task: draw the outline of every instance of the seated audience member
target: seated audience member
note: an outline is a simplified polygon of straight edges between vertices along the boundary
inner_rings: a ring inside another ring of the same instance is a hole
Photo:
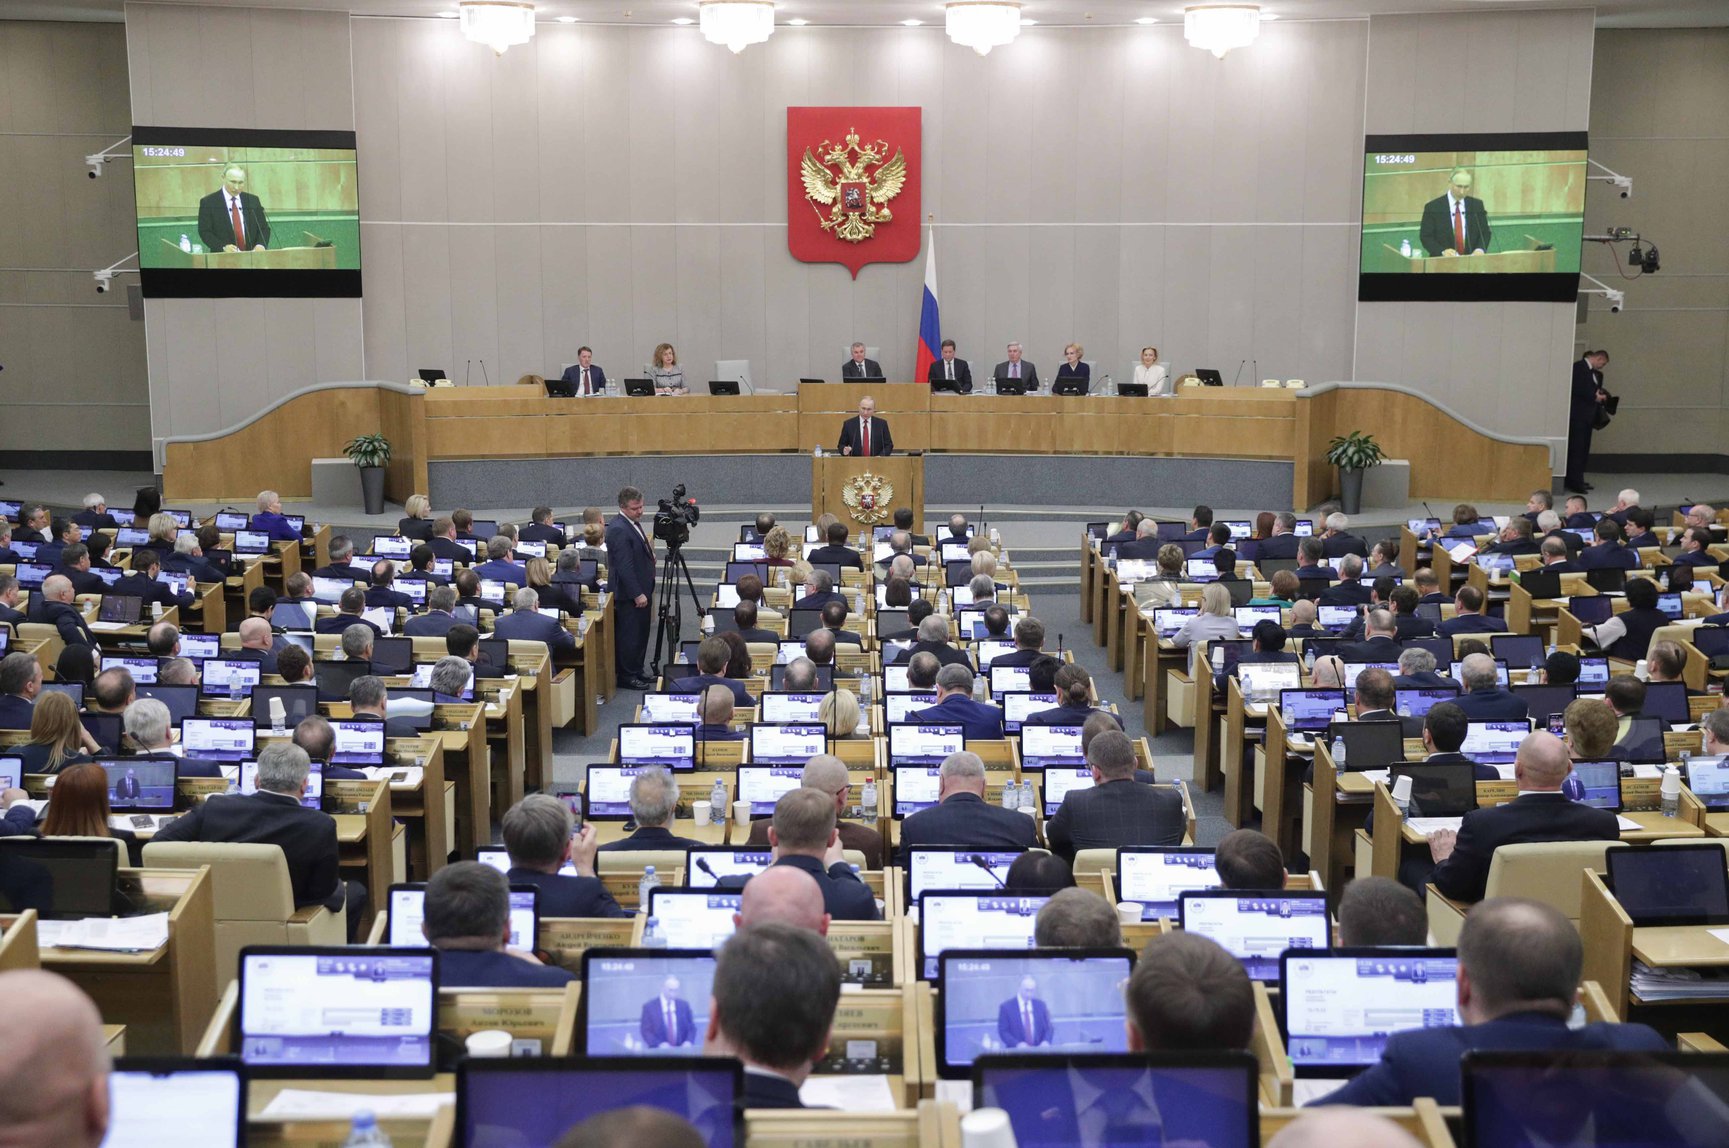
[[[1020,895],[1053,895],[1060,890],[1075,888],[1077,884],[1071,866],[1061,858],[1040,850],[1028,850],[1012,862],[1003,880],[1003,891]]]
[[[972,697],[975,675],[969,667],[958,665],[944,665],[937,675],[937,705],[912,713],[912,720],[919,722],[942,722],[962,724],[967,740],[999,740],[1004,737],[1003,711],[993,704],[975,701]]]
[[[903,851],[925,845],[953,845],[1018,849],[1032,848],[1036,840],[1036,825],[1030,816],[985,801],[986,769],[978,755],[964,750],[947,756],[939,771],[938,804],[907,816],[901,823],[901,846]]]
[[[537,641],[545,643],[550,653],[556,656],[560,651],[573,651],[576,647],[576,636],[557,620],[539,613],[539,593],[532,588],[524,587],[514,594],[512,612],[500,616],[495,621],[491,636],[503,639]]]
[[[911,589],[905,581],[891,578],[886,589],[888,607],[894,607],[898,589],[909,596],[906,606],[908,627],[898,630],[892,630],[878,635],[879,642],[916,642],[919,637],[919,631],[922,624],[934,614],[934,605],[926,598],[911,598]],[[943,636],[946,641],[946,625]]]
[[[479,644],[479,631],[473,626],[459,622],[444,633],[448,655],[464,661],[468,670],[476,679],[497,679],[506,677],[508,666],[493,665],[489,657],[481,652]]]
[[[432,875],[425,889],[422,931],[429,945],[439,951],[439,984],[441,988],[522,988],[566,985],[576,978],[565,969],[546,966],[529,953],[509,948],[511,927],[508,878],[490,866],[470,860],[447,864]]]
[[[412,494],[404,504],[404,517],[398,520],[398,536],[425,542],[433,536],[433,520],[430,514],[430,501],[425,495]]]
[[[1599,624],[1580,627],[1584,638],[1610,657],[1632,662],[1646,658],[1649,645],[1656,630],[1672,624],[1671,619],[1657,607],[1660,591],[1656,583],[1645,577],[1628,579],[1624,587],[1628,608]]]
[[[1338,652],[1345,662],[1355,664],[1378,663],[1396,663],[1403,649],[1398,640],[1396,618],[1390,610],[1372,608],[1363,618],[1364,641],[1342,645]]]
[[[61,641],[67,645],[85,645],[96,647],[98,643],[75,602],[75,591],[69,579],[59,574],[52,574],[45,579],[38,594],[39,602],[31,611],[28,621],[54,626]]]
[[[1449,689],[1457,691],[1460,684],[1450,677],[1439,673],[1434,655],[1427,650],[1418,647],[1401,650],[1398,660],[1399,672],[1393,679],[1394,689]]]
[[[1653,641],[1647,652],[1648,668],[1648,683],[1684,682],[1684,673],[1687,659],[1685,651],[1678,643],[1668,640]],[[1687,688],[1688,696],[1703,696],[1703,692]]]
[[[182,657],[175,657],[163,660],[158,671],[158,683],[166,685],[199,685],[202,678],[197,665],[190,659]]]
[[[1349,1108],[1320,1108],[1306,1111],[1285,1126],[1266,1144],[1266,1148],[1422,1148],[1421,1143],[1393,1121],[1374,1113]]]
[[[790,692],[812,692],[818,689],[818,676],[815,664],[808,657],[800,656],[787,663],[782,682],[783,690]]]
[[[1544,538],[1540,545],[1541,567],[1543,571],[1556,574],[1579,572],[1583,572],[1586,568],[1572,560],[1567,541],[1570,536],[1552,535]]]
[[[1363,585],[1361,580],[1364,570],[1363,559],[1353,554],[1347,554],[1338,560],[1339,581],[1321,592],[1316,601],[1322,605],[1361,605],[1370,601],[1371,594],[1370,588]]]
[[[1624,544],[1622,528],[1611,518],[1607,516],[1597,522],[1593,530],[1594,537],[1598,540],[1595,544],[1585,547],[1578,556],[1578,564],[1586,570],[1601,569],[1618,569],[1629,570],[1637,568],[1640,563],[1638,551]]]
[[[871,736],[868,724],[861,710],[857,695],[848,689],[840,688],[826,693],[819,706],[818,716],[824,725],[831,739],[863,739]]]
[[[1677,567],[1686,566],[1715,566],[1719,564],[1719,560],[1707,552],[1706,548],[1712,544],[1712,535],[1708,529],[1700,527],[1690,527],[1683,531],[1679,541],[1681,552],[1674,557],[1672,561]]]
[[[255,793],[201,803],[157,831],[153,840],[277,844],[285,853],[295,905],[302,907],[321,904],[335,913],[347,907],[351,940],[365,907],[365,887],[357,882],[344,883],[340,877],[336,823],[330,815],[301,806],[311,763],[304,750],[288,742],[274,741],[259,751]]]
[[[818,628],[807,635],[805,641],[805,655],[814,665],[834,667],[835,641],[833,632],[825,628]]]
[[[812,563],[834,564],[863,570],[863,561],[858,551],[846,545],[849,533],[848,528],[837,520],[829,525],[826,532],[826,544],[814,550],[808,555],[806,560]]]
[[[385,630],[363,615],[366,608],[365,591],[356,585],[342,592],[338,602],[338,611],[335,615],[319,618],[314,625],[314,632],[318,634],[341,634],[351,626],[359,625],[371,630],[374,636],[385,636]]]
[[[413,610],[415,604],[413,598],[408,594],[393,588],[396,577],[396,564],[387,559],[380,559],[374,563],[371,569],[371,586],[366,591],[366,608],[371,609],[379,608]]]
[[[344,579],[356,581],[366,580],[367,576],[360,568],[352,564],[351,560],[354,556],[356,548],[352,539],[347,534],[336,534],[330,540],[328,546],[330,561],[326,566],[315,569],[312,573],[313,578]]]
[[[111,1115],[108,1039],[97,1006],[75,984],[60,975],[33,967],[0,973],[0,992],[7,1001],[10,1026],[14,1029],[0,1047],[0,1136],[18,1148],[95,1148],[106,1141]]]
[[[817,1061],[827,1054],[841,987],[840,963],[824,939],[807,930],[786,924],[766,923],[737,931],[720,950],[713,979],[710,1016],[703,1049],[705,1055],[736,1057],[745,1064],[744,1109],[803,1108],[798,1091]]]
[[[1518,748],[1515,766],[1518,797],[1505,804],[1477,809],[1465,814],[1459,830],[1438,829],[1428,837],[1435,866],[1426,880],[1451,899],[1468,903],[1482,899],[1494,850],[1504,844],[1534,842],[1616,840],[1620,835],[1617,814],[1573,801],[1562,793],[1562,784],[1572,769],[1566,746],[1551,734],[1540,730],[1527,735]]]
[[[6,623],[14,626],[27,620],[26,614],[16,608],[23,597],[23,592],[15,576],[11,574],[0,574],[0,623]],[[8,557],[9,551],[0,545],[0,562],[9,563],[15,566],[18,560],[15,555]],[[9,536],[9,525],[0,520],[0,542],[4,542]]]
[[[1251,649],[1239,656],[1238,664],[1283,664],[1296,663],[1299,659],[1295,651],[1287,650],[1288,635],[1285,629],[1276,621],[1264,618],[1256,622],[1251,630]]]
[[[842,857],[843,848],[837,831],[835,799],[818,789],[801,787],[784,793],[776,804],[767,839],[774,852],[774,864],[796,867],[811,875],[822,889],[826,910],[833,920],[879,920],[882,916],[869,887],[862,882]],[[716,887],[735,889],[742,888],[750,878],[742,876],[722,876]]]
[[[1124,733],[1099,733],[1086,751],[1095,786],[1069,791],[1045,829],[1052,851],[1070,862],[1079,850],[1137,845],[1175,845],[1181,842],[1187,824],[1181,797],[1174,788],[1136,784],[1133,780],[1136,766],[1133,744]]]
[[[1498,686],[1498,668],[1494,659],[1488,653],[1469,653],[1462,658],[1460,673],[1463,689],[1455,703],[1472,720],[1517,720],[1529,717],[1528,701]]]
[[[500,582],[520,588],[527,587],[528,575],[525,567],[513,560],[513,548],[509,538],[501,534],[488,539],[485,548],[486,560],[473,566],[472,570],[480,579]]]
[[[1576,928],[1554,907],[1532,900],[1498,898],[1478,904],[1467,914],[1458,939],[1457,1010],[1464,1024],[1413,1029],[1390,1035],[1379,1062],[1319,1102],[1380,1108],[1409,1105],[1416,1096],[1427,1096],[1444,1106],[1460,1103],[1459,1061],[1472,1050],[1519,1051],[1670,1050],[1670,1044],[1646,1025],[1593,1022],[1575,1030],[1568,1026],[1578,994],[1583,958],[1582,942]]]
[[[757,603],[741,599],[734,609],[734,622],[741,639],[748,643],[776,644],[780,639],[779,633],[773,630],[758,627],[759,616]]]
[[[819,610],[830,601],[844,601],[844,596],[835,590],[833,577],[824,570],[811,569],[804,579],[803,586],[804,594],[793,603],[792,609],[812,609]]]
[[[240,622],[237,633],[240,643],[239,649],[227,652],[225,656],[232,660],[243,660],[259,663],[261,674],[268,675],[276,673],[276,652],[275,636],[268,620],[262,617],[248,617]]]
[[[1335,578],[1337,573],[1333,567],[1324,564],[1325,546],[1321,539],[1311,537],[1302,539],[1297,548],[1296,555],[1297,566],[1295,573],[1299,582],[1326,582]]]
[[[1202,591],[1200,612],[1187,620],[1171,639],[1172,646],[1185,649],[1195,643],[1224,638],[1240,638],[1241,631],[1235,617],[1229,589],[1215,581],[1206,585]]]
[[[1329,631],[1317,625],[1318,611],[1315,601],[1308,599],[1300,599],[1289,607],[1291,624],[1286,630],[1287,638],[1307,638],[1328,636]]]
[[[166,705],[155,698],[139,698],[126,707],[123,717],[123,727],[126,737],[138,755],[164,757],[170,756],[183,758],[177,771],[181,777],[221,777],[221,770],[217,763],[186,758],[178,743],[171,715]]]
[[[1403,579],[1408,575],[1399,564],[1400,544],[1398,538],[1388,538],[1375,543],[1371,550],[1366,572],[1367,576],[1373,579],[1388,577]]]
[[[1125,991],[1128,1045],[1131,1052],[1193,1052],[1247,1049],[1255,1026],[1254,993],[1241,961],[1212,940],[1192,933],[1174,932],[1153,937],[1140,955]]]
[[[277,672],[287,684],[298,684],[313,680],[314,673],[311,656],[299,645],[291,645],[282,649],[277,656]],[[320,697],[320,701],[337,699],[327,699]]]
[[[822,608],[821,615],[824,628],[836,645],[862,646],[862,635],[844,629],[849,612],[845,603],[831,601]]]
[[[80,722],[77,708],[70,696],[57,692],[47,692],[38,695],[32,711],[28,742],[4,748],[7,754],[15,754],[19,759],[19,774],[54,774],[71,765],[89,760],[102,749]]]
[[[679,798],[678,786],[671,773],[663,769],[651,768],[637,774],[632,780],[628,798],[632,817],[638,828],[626,838],[600,846],[600,851],[669,851],[703,847],[703,842],[675,836],[669,827],[674,818]]]
[[[943,665],[957,665],[972,669],[972,660],[966,652],[949,644],[949,618],[934,613],[925,617],[918,625],[917,640],[908,648],[895,657],[894,663],[910,662],[918,653],[930,653]],[[919,604],[915,602],[913,607],[909,607],[909,621],[913,610]]]
[[[1215,866],[1223,888],[1242,890],[1283,890],[1286,885],[1286,872],[1282,853],[1278,845],[1263,833],[1250,829],[1239,829],[1226,834],[1215,848]]]
[[[1533,538],[1533,522],[1522,516],[1517,516],[1510,519],[1505,527],[1499,532],[1496,542],[1485,548],[1481,553],[1516,556],[1538,554],[1539,548],[1538,544]]]
[[[744,681],[755,675],[749,645],[741,636],[734,632],[725,631],[715,635],[728,645],[728,660],[723,676],[732,681]]]
[[[1066,888],[1056,891],[1039,911],[1035,919],[1034,945],[1038,948],[1117,948],[1124,944],[1115,907],[1096,894],[1076,888]]]
[[[545,918],[627,918],[633,915],[618,904],[596,874],[597,841],[594,826],[588,825],[573,835],[574,817],[566,803],[548,794],[529,794],[505,813],[501,823],[503,841],[511,864],[506,876],[511,885],[528,884],[538,887],[538,912]],[[574,876],[559,873],[567,862],[577,871]]]
[[[412,723],[400,718],[388,718],[389,702],[388,689],[382,677],[368,674],[359,678],[350,684],[348,697],[354,718],[363,720],[374,719],[384,722],[386,738],[414,738],[420,736],[420,732]]]
[[[1376,666],[1362,671],[1355,682],[1356,721],[1400,721],[1404,737],[1420,737],[1423,729],[1423,720],[1415,716],[1401,717],[1394,709],[1396,697],[1393,675]]]
[[[126,864],[135,867],[142,865],[142,844],[130,829],[112,827],[108,773],[93,762],[87,760],[74,764],[69,764],[59,773],[43,820],[36,830],[42,837],[86,837],[109,838],[122,842],[127,852]],[[23,831],[30,831],[30,823],[26,820]],[[12,826],[0,827],[0,835]]]
[[[701,638],[697,652],[697,674],[672,680],[670,684],[671,691],[683,693],[703,693],[709,686],[720,685],[732,695],[735,707],[748,708],[756,704],[743,683],[724,676],[731,652],[726,642],[716,635]]]
[[[1298,601],[1298,593],[1301,588],[1294,572],[1287,569],[1281,569],[1274,572],[1269,581],[1270,595],[1251,598],[1249,605],[1277,605],[1283,608],[1292,608]]]
[[[746,736],[744,731],[733,729],[731,725],[735,711],[733,695],[724,683],[706,686],[700,693],[699,708],[701,723],[694,728],[697,741],[741,741]]]
[[[1335,512],[1328,515],[1324,522],[1324,529],[1320,537],[1324,545],[1324,555],[1328,558],[1339,558],[1348,554],[1366,558],[1369,553],[1364,539],[1348,532],[1349,520],[1344,513]]]
[[[644,1105],[634,1105],[599,1112],[566,1131],[552,1148],[704,1148],[707,1142],[701,1133],[685,1119],[669,1111]],[[1337,1145],[1333,1148],[1352,1148]]]
[[[1440,590],[1438,577],[1431,567],[1419,567],[1412,576],[1412,580],[1419,593],[1419,604],[1428,605],[1440,605],[1449,600],[1446,594]]]
[[[83,646],[67,646],[62,649],[55,666],[55,681],[65,683],[79,683],[87,687],[92,684],[98,672],[100,652],[93,647]]]
[[[1581,665],[1578,655],[1558,650],[1548,655],[1543,664],[1539,680],[1542,684],[1572,685],[1577,683],[1581,672]]]
[[[821,754],[810,759],[802,769],[800,783],[802,788],[816,790],[832,800],[835,810],[840,847],[844,850],[861,852],[865,858],[864,869],[879,870],[883,867],[884,845],[882,835],[874,828],[861,822],[844,819],[843,815],[851,806],[851,779],[846,765],[836,756]],[[746,843],[747,847],[759,849],[770,845],[769,831],[773,824],[773,817],[753,819]]]
[[[1060,704],[1056,707],[1037,711],[1027,715],[1026,724],[1041,725],[1082,725],[1101,712],[1121,729],[1121,722],[1109,712],[1091,705],[1092,680],[1085,668],[1076,663],[1061,663],[1053,676],[1052,687]]]
[[[301,719],[295,726],[291,741],[306,752],[311,762],[322,763],[323,776],[327,780],[359,780],[367,777],[362,771],[330,764],[335,744],[335,732],[329,720],[320,714],[312,713]],[[375,678],[364,678],[359,681],[379,681]]]
[[[1396,637],[1402,641],[1415,637],[1434,636],[1435,624],[1418,614],[1416,609],[1420,603],[1418,591],[1414,586],[1399,585],[1391,588],[1385,597],[1395,617]]]
[[[830,920],[824,904],[822,890],[811,875],[793,866],[771,866],[750,879],[742,892],[739,909],[734,915],[735,929],[772,922],[781,923],[827,936]]]
[[[1462,708],[1453,702],[1441,702],[1431,707],[1421,721],[1421,738],[1428,751],[1426,762],[1433,764],[1457,763],[1469,760],[1460,750],[1468,733],[1469,719]],[[1475,780],[1496,780],[1501,776],[1495,766],[1487,764],[1474,764],[1472,773]]]
[[[1482,592],[1475,587],[1468,585],[1460,588],[1455,597],[1455,616],[1441,622],[1436,628],[1437,635],[1451,639],[1460,634],[1489,633],[1503,632],[1507,628],[1500,620],[1486,616],[1483,612],[1485,601]]]
[[[1340,899],[1338,917],[1339,943],[1341,947],[1424,946],[1427,941],[1427,916],[1422,899],[1415,892],[1390,877],[1359,877],[1347,884]]]

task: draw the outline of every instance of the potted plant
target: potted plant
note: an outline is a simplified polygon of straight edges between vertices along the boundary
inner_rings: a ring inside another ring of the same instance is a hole
[[[353,464],[359,469],[365,513],[371,515],[382,514],[385,505],[384,492],[385,467],[391,456],[391,444],[380,432],[355,437],[344,446],[344,452]]]
[[[1333,438],[1329,444],[1326,459],[1339,470],[1342,511],[1349,516],[1361,512],[1364,473],[1368,468],[1379,464],[1387,457],[1383,449],[1369,434],[1358,430]]]

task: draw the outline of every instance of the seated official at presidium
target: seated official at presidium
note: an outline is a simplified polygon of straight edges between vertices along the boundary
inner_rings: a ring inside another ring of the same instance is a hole
[[[893,453],[892,435],[886,421],[875,417],[875,404],[873,396],[866,396],[859,402],[858,415],[844,421],[836,450],[843,455],[886,456]]]
[[[230,166],[224,172],[222,187],[199,200],[198,233],[207,251],[265,250],[269,245],[270,227],[259,197],[245,190],[248,178],[244,167]]]

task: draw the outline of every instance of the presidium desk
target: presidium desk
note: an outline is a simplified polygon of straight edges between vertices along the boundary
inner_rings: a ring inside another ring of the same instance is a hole
[[[890,425],[897,454],[922,451],[922,499],[929,504],[1134,505],[1311,506],[1334,494],[1334,473],[1323,457],[1329,438],[1354,429],[1373,433],[1392,458],[1409,460],[1411,498],[1514,501],[1551,484],[1549,454],[1544,440],[1495,435],[1405,387],[1341,382],[1299,389],[1186,387],[1170,398],[953,395],[913,383],[808,384],[790,393],[683,397],[548,399],[538,386],[424,387],[393,383],[324,383],[293,393],[238,426],[214,434],[167,438],[162,451],[166,498],[238,502],[271,488],[290,501],[310,498],[312,459],[340,458],[343,443],[358,434],[382,431],[393,445],[386,496],[398,504],[412,493],[428,493],[435,508],[610,504],[608,495],[626,482],[661,498],[680,480],[702,502],[742,505],[800,503],[825,476],[814,450],[834,451],[842,423],[867,393]],[[891,502],[905,505],[916,492],[896,490]]]

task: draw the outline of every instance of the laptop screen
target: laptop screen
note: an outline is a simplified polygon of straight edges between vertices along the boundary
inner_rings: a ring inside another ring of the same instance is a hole
[[[686,725],[627,724],[618,727],[619,761],[623,764],[657,764],[676,770],[693,769],[695,740],[693,730]]]
[[[359,719],[333,719],[331,724],[334,735],[331,764],[350,766],[375,766],[383,764],[386,744],[386,727],[383,721]]]
[[[1321,627],[1330,631],[1341,631],[1350,626],[1359,613],[1358,607],[1346,605],[1317,605],[1317,621]]]
[[[1282,690],[1299,687],[1301,667],[1296,661],[1286,662],[1239,662],[1236,669],[1240,689],[1246,699],[1259,702],[1274,699]]]
[[[735,1060],[695,1056],[701,1049],[680,1047],[674,1060],[655,1062],[618,1058],[463,1060],[457,1076],[457,1141],[471,1148],[557,1144],[568,1129],[597,1114],[622,1107],[644,1106],[667,1111],[695,1126],[705,1148],[736,1148],[743,1145],[743,1071]]]
[[[0,789],[20,788],[23,774],[24,763],[22,757],[12,756],[2,756],[0,760]]]
[[[1199,614],[1199,607],[1158,607],[1153,611],[1153,622],[1160,638],[1168,639],[1174,636],[1192,618]]]
[[[800,788],[803,769],[802,764],[777,766],[749,764],[737,767],[737,800],[750,801],[752,817],[764,817],[772,815],[780,797],[792,790]]]
[[[147,657],[105,655],[101,658],[100,669],[103,673],[112,668],[123,668],[129,671],[135,683],[155,683],[159,665],[157,658]]]
[[[1011,692],[1028,692],[1031,688],[1031,668],[1027,666],[992,666],[989,672],[991,693],[997,698]]]
[[[1023,854],[1024,850],[992,850],[961,847],[918,847],[906,851],[905,872],[906,904],[916,904],[922,893],[928,890],[999,889],[1005,887],[1009,867]]]
[[[769,866],[774,858],[770,849],[730,848],[687,849],[686,884],[689,888],[704,889],[713,887],[720,878],[728,876],[753,876]]]
[[[1458,817],[1477,808],[1474,768],[1473,762],[1395,762],[1390,768],[1389,785],[1403,777],[1410,777],[1412,784],[1409,806],[1409,817]]]
[[[111,809],[116,812],[169,812],[174,806],[178,761],[171,756],[142,758],[138,757],[97,758],[96,762],[107,775]]]
[[[1450,689],[1400,688],[1395,691],[1395,710],[1401,717],[1424,717],[1434,705],[1444,702],[1455,702],[1459,696],[1458,691]]]
[[[1708,811],[1729,811],[1729,759],[1719,757],[1693,757],[1685,764],[1685,780],[1689,789]]]
[[[827,748],[827,730],[822,724],[775,724],[753,723],[750,728],[751,758],[753,762],[802,765],[812,757],[823,754]]]
[[[0,839],[0,900],[0,912],[14,913],[35,908],[41,916],[52,920],[110,916],[115,910],[117,868],[120,855],[111,842],[28,837],[20,835]],[[12,879],[27,873],[26,880]]]
[[[1581,692],[1592,692],[1601,693],[1609,678],[1608,660],[1606,656],[1582,656],[1580,660],[1580,672],[1578,683]],[[1586,687],[1596,687],[1591,690]]]
[[[254,688],[252,699],[253,723],[260,728],[274,728],[273,703],[280,701],[283,713],[282,728],[291,730],[305,717],[317,713],[318,705],[316,686],[308,684],[291,685],[261,685]]]
[[[584,952],[580,1031],[586,1056],[688,1056],[702,1051],[716,960],[711,948],[696,951],[685,950],[654,955],[640,950],[598,948]]]
[[[911,692],[892,692],[884,695],[885,718],[890,724],[909,722],[914,714],[935,705],[937,696],[935,692],[915,691]]]
[[[644,721],[657,724],[700,724],[699,695],[693,694],[649,692],[643,695],[641,716]]]
[[[1280,691],[1279,707],[1288,729],[1293,732],[1311,733],[1327,729],[1335,713],[1345,708],[1346,700],[1344,691],[1335,689],[1284,689]]]
[[[948,756],[965,749],[964,727],[957,724],[909,723],[889,725],[889,759],[892,764],[929,764],[940,765]]]
[[[945,950],[986,948],[1011,950],[1032,948],[1035,919],[1039,910],[1049,898],[1045,896],[1023,896],[981,891],[927,891],[920,899],[919,940],[920,978],[931,981],[939,975],[937,956]]]
[[[1208,1148],[1249,1148],[1260,1143],[1256,1064],[1248,1053],[1188,1053],[1070,1056],[1059,1059],[1014,1055],[981,1058],[973,1069],[975,1107],[999,1107],[1007,1113],[1016,1141],[1024,1148],[1046,1148],[1084,1144],[1091,1148],[1123,1148],[1163,1144],[1204,1145]],[[1105,1133],[1083,1139],[1076,1115],[1092,1112],[1091,1121]]]
[[[1061,807],[1066,796],[1071,791],[1092,788],[1094,783],[1090,767],[1084,766],[1050,766],[1045,769],[1043,779],[1043,797],[1046,817],[1054,816]]]
[[[969,1077],[972,1064],[983,1054],[1012,1049],[1029,1054],[1063,1055],[1065,1050],[1078,1048],[1110,1053],[1128,1052],[1123,988],[1132,970],[1133,956],[1128,950],[1045,951],[1029,954],[963,950],[946,952],[940,959],[939,978],[945,989],[936,999],[935,1031],[938,1073],[948,1080]]]
[[[1044,725],[1024,724],[1021,730],[1021,754],[1023,768],[1037,770],[1055,766],[1072,766],[1085,764],[1085,756],[1081,749],[1082,727],[1078,725]]]
[[[1491,764],[1505,764],[1514,762],[1520,744],[1531,731],[1529,719],[1504,721],[1468,721],[1466,737],[1459,751],[1473,761]]]
[[[1464,1134],[1461,1148],[1497,1148],[1508,1145],[1594,1144],[1619,1148],[1705,1148],[1723,1143],[1729,1100],[1729,1055],[1663,1052],[1469,1052],[1461,1065]]]
[[[426,883],[398,883],[391,886],[389,891],[388,946],[411,948],[423,947],[428,944],[422,931]],[[509,892],[510,948],[532,952],[537,946],[537,914],[536,909],[537,887],[532,885],[513,885]]]
[[[181,744],[188,757],[227,762],[238,762],[254,756],[255,732],[252,718],[212,718],[188,717],[181,724]]]
[[[262,668],[260,662],[241,659],[235,660],[212,658],[204,661],[201,668],[202,676],[202,691],[205,696],[237,698],[249,696],[261,680]]]
[[[911,765],[899,764],[893,767],[894,791],[894,803],[893,816],[899,819],[937,804],[940,778],[940,765]]]
[[[588,766],[585,783],[587,814],[588,819],[613,820],[629,819],[631,815],[629,800],[631,785],[636,775],[650,767],[595,764]]]
[[[1349,949],[1314,953],[1286,953],[1282,960],[1280,997],[1283,1025],[1293,1069],[1298,1076],[1342,1077],[1378,1062],[1389,1035],[1396,1032],[1461,1024],[1457,1011],[1457,957],[1451,949]]]
[[[242,950],[239,975],[238,1040],[243,1060],[254,1073],[269,1076],[300,1076],[338,1073],[357,1076],[431,1076],[436,1016],[437,957],[434,950],[350,949],[286,949],[263,947]]]
[[[1142,906],[1142,920],[1176,919],[1180,894],[1186,890],[1216,889],[1222,884],[1214,865],[1214,851],[1208,848],[1163,847],[1120,848],[1117,852],[1117,891],[1119,900],[1139,902]]]
[[[165,1144],[183,1148],[235,1148],[241,1143],[245,1089],[237,1064],[216,1060],[190,1060],[158,1061],[141,1058],[118,1059],[108,1077],[110,1120],[103,1148],[159,1148]]]
[[[220,636],[215,634],[191,634],[182,632],[179,639],[180,653],[185,657],[197,660],[220,657]]]
[[[758,711],[763,721],[776,723],[797,722],[816,722],[820,720],[820,709],[824,694],[820,693],[773,691],[765,691],[759,696]]]
[[[739,913],[742,891],[675,889],[662,886],[651,890],[648,916],[657,919],[660,934],[669,948],[714,950],[735,932],[734,913]]]
[[[1642,715],[1666,721],[1670,726],[1685,725],[1691,721],[1686,684],[1682,682],[1647,682],[1645,701],[1641,709]]]
[[[1573,772],[1583,787],[1584,793],[1578,800],[1593,807],[1617,811],[1621,808],[1620,783],[1620,767],[1617,761],[1575,761],[1573,765]]]
[[[1057,706],[1058,702],[1055,692],[1010,692],[1002,695],[1001,702],[1004,713],[1005,733],[1019,733],[1031,715]]]
[[[1332,941],[1325,892],[1246,893],[1227,890],[1190,891],[1179,894],[1179,915],[1183,929],[1214,940],[1241,960],[1251,980],[1272,981],[1278,979],[1280,955],[1287,949],[1325,949]]]
[[[1615,896],[1636,926],[1729,925],[1729,877],[1722,848],[1713,845],[1673,846],[1633,850],[1609,850],[1607,871]]]

